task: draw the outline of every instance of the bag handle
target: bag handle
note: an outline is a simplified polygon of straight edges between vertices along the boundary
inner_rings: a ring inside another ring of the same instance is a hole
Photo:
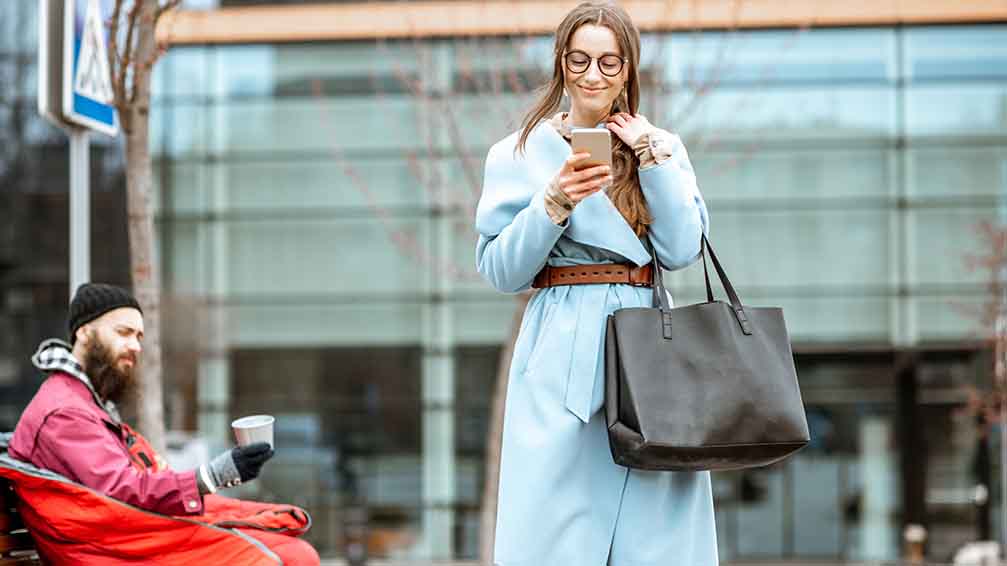
[[[648,234],[645,239],[645,243],[652,260],[652,283],[653,301],[652,306],[660,310],[662,317],[662,327],[663,337],[668,340],[672,339],[672,331],[671,308],[663,282],[663,277],[658,263],[655,249]]]
[[[744,334],[751,335],[752,331],[751,323],[735,290],[722,267],[705,233],[701,237],[701,256],[703,263],[707,297],[707,302],[714,302],[713,293],[708,271],[706,256],[708,252],[721,283],[728,296],[733,311]],[[653,306],[661,310],[663,317],[664,335],[666,339],[671,339],[670,305],[668,301],[655,250],[648,234],[646,239],[647,247],[651,255],[653,263],[652,275],[653,279]]]

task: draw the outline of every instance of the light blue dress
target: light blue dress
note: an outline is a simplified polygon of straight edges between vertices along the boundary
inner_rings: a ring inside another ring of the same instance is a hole
[[[498,566],[714,566],[718,561],[710,473],[631,471],[612,462],[603,415],[603,345],[606,316],[618,308],[651,305],[651,289],[620,284],[556,286],[538,291],[528,303],[511,363],[505,412],[494,561]],[[535,275],[547,263],[556,266],[599,263],[650,263],[646,248],[602,191],[579,203],[564,226],[553,223],[544,207],[544,189],[572,151],[569,145],[552,126],[543,122],[530,134],[524,154],[514,154],[517,132],[493,145],[487,157],[483,190],[476,216],[478,271],[499,291],[513,293],[529,288]],[[700,233],[708,228],[707,212],[684,146],[676,136],[671,160],[640,171],[641,186],[654,221],[650,233],[661,264],[668,270],[691,265],[699,255]]]

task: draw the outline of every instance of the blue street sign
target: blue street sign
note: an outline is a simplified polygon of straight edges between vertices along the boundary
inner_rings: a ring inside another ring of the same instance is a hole
[[[108,54],[108,30],[106,23],[111,17],[114,0],[67,0],[64,8],[63,75],[63,119],[109,135],[116,135],[118,131],[118,120],[114,105]]]

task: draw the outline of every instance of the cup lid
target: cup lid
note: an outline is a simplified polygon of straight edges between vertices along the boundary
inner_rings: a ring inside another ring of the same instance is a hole
[[[250,415],[235,420],[231,423],[232,427],[239,428],[252,428],[272,424],[276,419],[270,415]]]

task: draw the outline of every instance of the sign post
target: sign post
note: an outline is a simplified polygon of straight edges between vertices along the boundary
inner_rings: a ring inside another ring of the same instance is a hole
[[[70,151],[70,291],[71,297],[79,285],[90,280],[90,201],[89,132],[93,130],[111,136],[118,134],[118,121],[115,109],[108,54],[107,30],[105,24],[112,12],[112,0],[39,0],[39,74],[38,104],[40,113],[67,131]]]

